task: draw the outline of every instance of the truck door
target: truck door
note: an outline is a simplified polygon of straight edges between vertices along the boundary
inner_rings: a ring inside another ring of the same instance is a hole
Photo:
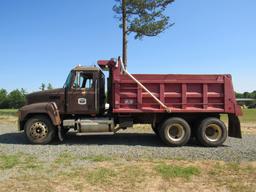
[[[95,99],[97,95],[97,80],[95,77],[95,73],[91,71],[91,72],[76,71],[75,73],[75,77],[67,94],[67,112],[70,114],[89,114],[93,115],[97,113],[96,105],[95,104],[96,100]]]

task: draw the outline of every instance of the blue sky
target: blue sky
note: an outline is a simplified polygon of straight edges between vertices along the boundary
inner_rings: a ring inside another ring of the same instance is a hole
[[[24,88],[28,91],[37,91],[42,82],[51,82],[54,87],[62,87],[69,70],[77,64],[88,65],[95,64],[98,59],[107,59],[121,55],[121,31],[118,27],[112,8],[115,0],[95,0],[91,1],[85,0],[0,0],[0,88],[4,88],[9,91],[16,88]],[[256,0],[246,0],[242,1],[234,0],[178,0],[168,8],[167,13],[175,25],[156,38],[146,38],[141,41],[134,40],[132,34],[129,38],[128,56],[128,70],[133,73],[150,73],[215,74],[219,73],[224,74],[228,73],[233,75],[235,89],[240,92],[256,90]]]

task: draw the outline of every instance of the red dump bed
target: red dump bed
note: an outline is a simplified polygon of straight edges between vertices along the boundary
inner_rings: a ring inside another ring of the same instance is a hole
[[[233,88],[231,75],[187,75],[165,74],[134,74],[133,76],[139,81],[152,93],[169,108],[173,112],[183,113],[198,112],[202,113],[203,112],[232,113],[237,115],[241,114],[240,106],[237,105],[235,95]],[[120,65],[116,64],[111,67],[112,75],[112,91],[113,113],[126,113],[165,112],[165,109],[153,99],[151,95],[144,90],[129,76],[121,74],[120,69]]]

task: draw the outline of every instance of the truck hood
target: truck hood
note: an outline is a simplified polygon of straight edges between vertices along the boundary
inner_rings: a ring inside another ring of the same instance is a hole
[[[55,102],[61,100],[63,97],[65,93],[65,89],[64,88],[61,88],[57,89],[47,90],[45,91],[35,92],[27,95],[26,98],[27,105],[28,104],[38,103],[45,102]]]

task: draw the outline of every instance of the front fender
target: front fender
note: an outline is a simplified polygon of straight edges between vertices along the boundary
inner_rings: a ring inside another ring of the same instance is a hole
[[[32,116],[38,114],[43,114],[48,115],[48,116],[51,120],[53,124],[53,125],[57,126],[61,124],[61,120],[58,109],[56,103],[52,102],[46,102],[42,103],[36,103],[28,105],[25,106],[20,109],[19,110],[18,114],[19,118],[18,122],[19,124],[19,130],[23,130],[24,129],[24,125],[27,119],[28,119]]]

